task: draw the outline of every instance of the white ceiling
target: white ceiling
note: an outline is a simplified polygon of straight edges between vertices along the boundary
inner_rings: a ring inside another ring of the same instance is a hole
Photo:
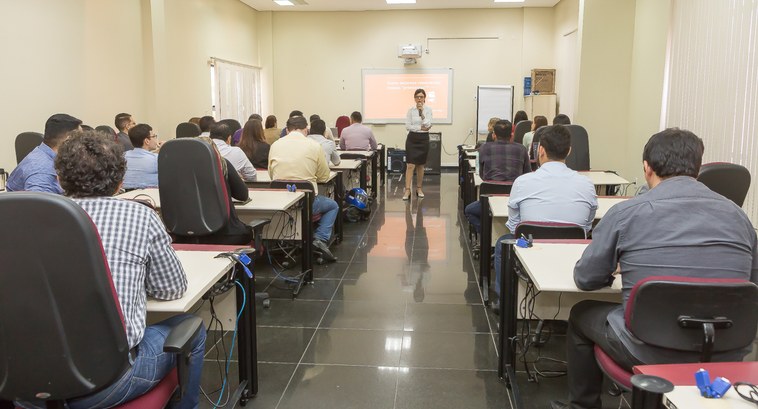
[[[523,3],[494,3],[494,0],[417,0],[416,4],[389,5],[383,0],[305,0],[308,5],[284,6],[279,6],[272,0],[241,0],[242,2],[259,11],[353,11],[376,10],[397,10],[420,9],[446,9],[463,8],[468,9],[497,8],[544,7],[552,7],[560,0],[527,0]]]

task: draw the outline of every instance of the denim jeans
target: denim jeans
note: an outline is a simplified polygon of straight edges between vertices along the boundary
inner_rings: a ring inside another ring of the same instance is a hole
[[[465,207],[464,214],[468,221],[474,228],[477,233],[481,234],[481,223],[482,209],[480,201],[476,201],[471,203]]]
[[[336,201],[318,194],[314,200],[312,208],[313,214],[321,214],[321,218],[314,233],[314,237],[319,240],[326,242],[328,242],[331,236],[334,224],[339,212],[339,207]]]
[[[494,264],[495,274],[495,285],[494,289],[499,298],[500,296],[500,282],[502,278],[501,275],[501,268],[502,260],[501,241],[508,240],[516,237],[512,234],[505,234],[498,239],[495,248]]]
[[[131,368],[126,371],[119,380],[104,389],[86,397],[68,401],[67,406],[72,409],[97,408],[106,408],[130,401],[148,392],[156,385],[175,367],[176,361],[174,353],[163,353],[163,344],[172,327],[185,319],[188,315],[178,315],[146,328],[142,339],[138,345],[138,354]],[[200,386],[206,335],[205,329],[201,327],[199,335],[192,341],[188,378],[181,401],[173,407],[183,409],[197,408],[199,404]],[[37,402],[24,402],[23,407],[29,408],[40,407],[44,408],[44,404]]]

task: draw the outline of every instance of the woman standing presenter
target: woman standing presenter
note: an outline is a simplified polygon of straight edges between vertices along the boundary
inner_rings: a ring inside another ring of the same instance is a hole
[[[403,200],[409,200],[411,193],[411,185],[414,169],[416,170],[416,193],[418,197],[423,198],[424,194],[422,188],[424,169],[427,160],[429,149],[429,130],[432,126],[432,109],[425,105],[426,92],[422,89],[417,89],[414,94],[415,106],[409,109],[406,118],[406,128],[409,132],[406,141],[406,175],[405,190],[403,196]]]

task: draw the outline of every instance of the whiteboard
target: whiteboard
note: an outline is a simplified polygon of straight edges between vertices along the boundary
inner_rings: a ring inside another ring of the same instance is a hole
[[[495,117],[511,121],[513,114],[513,109],[514,87],[511,85],[481,85],[477,87],[477,134],[488,134],[487,126],[490,118]]]

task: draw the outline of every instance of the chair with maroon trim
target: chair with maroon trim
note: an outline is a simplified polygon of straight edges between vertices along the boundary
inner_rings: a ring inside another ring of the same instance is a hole
[[[751,176],[749,170],[742,165],[722,162],[715,162],[702,165],[697,179],[713,191],[720,194],[729,199],[739,206],[742,207],[751,183]]]
[[[47,407],[64,407],[65,401],[92,394],[118,380],[129,367],[129,350],[123,316],[97,229],[85,211],[70,199],[53,194],[20,192],[0,196],[0,213],[9,215],[0,232],[0,287],[9,290],[0,301],[0,401],[26,401],[43,400]],[[164,352],[180,354],[178,369],[173,371],[148,393],[118,408],[163,408],[176,393],[181,393],[181,386],[186,378],[191,339],[198,333],[202,321],[194,316],[186,320],[172,330],[164,345]]]
[[[523,236],[528,238],[539,239],[585,239],[587,235],[581,226],[571,223],[550,222],[528,221],[521,221],[516,227],[514,234],[517,238]]]
[[[631,290],[625,310],[625,324],[630,333],[640,342],[654,347],[692,354],[691,362],[711,362],[715,355],[748,348],[754,340],[758,322],[758,287],[752,282],[740,279],[722,279],[667,276],[654,276],[639,281]],[[604,351],[596,345],[595,356],[599,366],[612,382],[625,391],[631,390],[631,372],[620,366]],[[646,364],[669,363],[687,363],[683,362],[646,362]]]
[[[522,144],[523,142],[524,135],[531,130],[532,124],[532,120],[524,120],[520,121],[515,125],[513,133],[513,142],[516,143]]]
[[[202,132],[199,126],[196,124],[188,122],[184,122],[177,125],[175,132],[176,138],[186,138],[199,136]]]
[[[513,183],[512,181],[508,181],[484,180],[479,186],[479,196],[486,195],[505,195],[510,194]],[[474,258],[478,258],[480,245],[478,242],[478,233],[470,223],[469,225],[469,240],[476,243],[472,251]]]
[[[43,134],[36,132],[24,132],[16,136],[15,143],[15,151],[16,155],[17,163],[19,163],[33,150],[43,142]]]
[[[565,163],[568,168],[578,171],[587,171],[591,169],[590,164],[590,156],[589,139],[587,131],[583,126],[571,124],[573,125],[565,125],[571,136],[571,150],[566,158]]]

